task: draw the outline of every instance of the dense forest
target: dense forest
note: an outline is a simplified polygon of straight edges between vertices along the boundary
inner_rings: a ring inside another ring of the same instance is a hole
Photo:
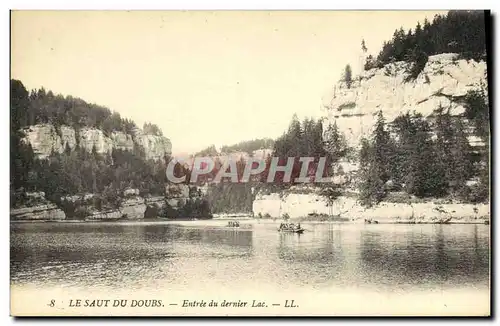
[[[48,123],[53,125],[58,129],[61,125],[65,125],[75,128],[76,131],[84,127],[100,129],[108,135],[114,131],[121,131],[132,135],[137,126],[132,120],[126,118],[122,118],[118,112],[113,112],[107,108],[99,105],[88,103],[81,99],[70,96],[56,95],[51,91],[47,91],[43,88],[28,92],[20,80],[11,80],[10,84],[11,92],[11,129],[18,130],[23,127],[36,124]],[[161,131],[159,127],[151,123],[145,123],[143,132],[152,134],[161,135]]]
[[[421,26],[419,22],[414,29],[410,29],[406,31],[402,28],[395,30],[392,39],[384,44],[382,48],[376,57],[369,55],[365,65],[365,71],[375,67],[381,68],[386,64],[397,61],[406,61],[414,63],[410,77],[416,78],[425,65],[429,56],[442,53],[456,53],[460,54],[462,58],[468,59],[483,60],[486,58],[486,40],[485,13],[482,11],[450,11],[445,15],[436,15],[431,23],[426,18]],[[363,52],[367,50],[363,40],[362,45]]]
[[[241,152],[245,152],[251,154],[253,151],[261,149],[268,149],[273,147],[274,140],[267,138],[260,139],[256,139],[247,141],[240,142],[236,144],[227,146],[221,146],[221,152],[226,153]]]
[[[249,182],[241,182],[244,169],[246,165],[246,161],[242,159],[235,163],[237,171],[237,183],[231,183],[229,178],[223,178],[220,183],[212,184],[209,189],[209,202],[214,213],[225,213],[246,212],[251,213],[253,200],[259,191],[278,191],[286,189],[298,183],[294,180],[299,177],[301,169],[300,157],[312,157],[316,159],[310,165],[308,173],[310,181],[314,180],[320,157],[326,157],[326,165],[323,177],[329,176],[333,174],[332,166],[342,158],[347,157],[349,152],[354,151],[348,147],[343,135],[339,131],[336,125],[329,125],[324,133],[322,120],[317,120],[306,118],[301,122],[295,114],[287,130],[274,142],[272,155],[269,155],[265,162],[266,166],[263,172]],[[294,159],[290,182],[284,182],[284,172],[277,172],[272,184],[267,182],[271,160],[271,157],[279,157],[278,164],[282,166],[286,165],[288,157]],[[222,167],[222,163],[218,162],[213,171],[199,181],[213,180]],[[328,183],[319,185],[326,188],[337,188],[338,186]]]
[[[425,197],[458,199],[468,202],[481,202],[489,200],[489,126],[487,98],[484,90],[469,92],[466,97],[466,115],[470,120],[452,116],[446,109],[438,108],[434,117],[425,119],[420,113],[408,113],[400,115],[390,123],[386,123],[381,110],[371,138],[362,141],[359,157],[360,161],[359,180],[360,200],[368,206],[382,201],[390,191],[401,191],[417,197]],[[473,134],[481,138],[486,148],[472,148],[468,140],[468,120],[473,125]]]
[[[222,146],[219,153],[215,145],[211,145],[201,150],[192,156],[198,157],[202,157],[217,156],[225,154],[229,154],[237,152],[244,152],[250,155],[255,151],[261,149],[272,149],[274,142],[274,140],[267,138],[260,139],[256,139],[247,141],[240,142],[236,144],[230,145],[226,145]]]

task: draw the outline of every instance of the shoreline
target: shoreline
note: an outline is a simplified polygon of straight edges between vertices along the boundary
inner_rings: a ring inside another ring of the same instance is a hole
[[[11,224],[53,223],[66,224],[123,224],[127,223],[138,224],[145,223],[168,224],[174,224],[180,222],[184,223],[189,222],[198,223],[211,221],[216,222],[233,221],[237,218],[198,219],[176,219],[150,218],[152,219],[116,220],[10,220]],[[422,224],[449,225],[463,225],[467,224],[478,225],[489,225],[489,219],[467,220],[463,221],[459,220],[455,221],[451,221],[444,223],[437,221],[406,221],[372,220],[377,222],[368,223],[361,219],[344,221],[340,220],[303,219],[299,218],[292,218],[287,221],[289,223],[326,224],[343,224],[384,225],[391,224],[418,225]],[[265,222],[265,224],[278,224],[283,222],[283,219],[275,218],[246,218],[240,220],[241,223],[250,222],[260,223],[260,221]]]

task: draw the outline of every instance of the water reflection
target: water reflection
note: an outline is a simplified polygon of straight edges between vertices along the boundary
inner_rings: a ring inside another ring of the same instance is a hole
[[[487,287],[489,283],[489,228],[481,225],[422,225],[404,226],[321,224],[308,226],[305,234],[277,233],[276,228],[263,225],[248,229],[232,229],[210,224],[200,226],[138,223],[120,224],[84,224],[32,223],[11,225],[11,268],[12,282],[49,284],[69,286],[76,285],[119,287],[164,287],[184,289],[207,286],[251,288],[270,284],[282,287],[310,287],[320,288],[349,286],[389,288],[403,291],[412,288],[451,286]]]
[[[432,226],[434,232],[425,232],[420,229],[408,230],[403,233],[405,241],[401,241],[401,235],[393,234],[394,235],[383,234],[374,230],[368,230],[361,232],[361,255],[362,263],[365,267],[363,271],[370,271],[369,276],[377,278],[378,283],[391,284],[395,282],[402,284],[413,283],[452,284],[457,282],[478,282],[483,283],[487,282],[489,248],[475,241],[473,237],[459,233],[453,233],[454,226],[442,225]],[[477,225],[469,227],[477,233]]]

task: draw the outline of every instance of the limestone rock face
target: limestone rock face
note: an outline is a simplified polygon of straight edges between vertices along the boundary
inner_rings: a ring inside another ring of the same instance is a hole
[[[43,158],[47,157],[53,152],[62,153],[67,142],[70,147],[75,146],[76,142],[74,131],[72,128],[61,128],[62,136],[64,137],[60,137],[53,125],[47,124],[31,125],[23,129],[26,136],[24,139],[25,142],[31,144],[34,152],[38,157]]]
[[[166,204],[166,201],[164,196],[153,196],[145,198],[145,202],[147,207],[155,207],[159,209],[161,209],[165,208]]]
[[[37,192],[35,193],[28,193],[24,194],[28,199],[24,202],[28,203],[23,207],[19,207],[11,208],[10,212],[10,216],[12,220],[66,220],[66,214],[54,204],[46,200],[44,192]]]
[[[79,133],[80,141],[80,147],[85,148],[90,153],[95,146],[97,153],[102,154],[111,152],[113,148],[113,143],[111,139],[105,136],[101,130],[92,128],[82,128]]]
[[[404,222],[413,221],[418,222],[438,222],[450,217],[452,221],[469,222],[478,222],[490,219],[490,206],[486,204],[447,203],[425,202],[409,204],[403,203],[382,202],[378,205],[368,208],[361,206],[356,198],[343,196],[338,198],[329,206],[324,198],[314,193],[304,194],[289,194],[281,197],[275,193],[265,195],[258,195],[253,204],[253,210],[254,216],[268,214],[272,217],[280,218],[286,213],[292,218],[304,218],[311,214],[317,214],[334,215],[351,220],[375,219],[381,222]]]
[[[144,198],[137,196],[133,196],[135,197],[130,197],[123,200],[120,206],[120,211],[123,217],[130,219],[140,219],[144,218],[144,214],[146,210],[146,206]]]
[[[107,211],[98,211],[94,212],[86,217],[85,220],[117,220],[121,218],[122,218],[122,213],[118,210],[111,210]]]
[[[411,63],[399,62],[389,64],[382,68],[376,68],[362,72],[356,79],[355,77],[349,89],[343,81],[334,86],[333,94],[327,95],[323,103],[326,109],[327,123],[336,122],[339,130],[345,134],[348,143],[352,146],[358,146],[362,136],[367,136],[372,132],[376,119],[377,112],[381,109],[387,122],[391,121],[402,113],[415,110],[425,116],[431,115],[440,105],[446,109],[450,108],[451,113],[455,115],[463,113],[465,109],[459,101],[468,91],[479,88],[481,84],[487,85],[487,71],[485,62],[459,60],[457,54],[450,53],[431,56],[422,72],[414,81],[406,81]],[[472,145],[477,140],[470,139]]]
[[[12,220],[62,220],[66,219],[65,213],[54,204],[50,203],[49,204],[15,209],[11,209],[10,214]]]
[[[114,149],[118,149],[132,151],[137,146],[142,146],[145,153],[146,159],[158,160],[163,159],[165,155],[171,155],[172,146],[170,140],[162,136],[148,135],[139,130],[132,135],[117,131],[111,133],[109,137],[101,130],[93,128],[82,128],[77,132],[71,127],[62,125],[58,131],[52,124],[40,124],[27,127],[23,129],[25,136],[24,141],[30,144],[38,157],[43,159],[49,156],[52,152],[61,153],[65,150],[67,145],[73,150],[76,146],[78,137],[79,146],[91,152],[94,147],[99,154],[109,153]]]
[[[115,148],[123,150],[132,151],[134,148],[134,142],[132,136],[125,133],[124,132],[114,131],[111,135],[111,139],[113,144]]]
[[[155,135],[145,134],[138,128],[135,133],[135,139],[136,143],[140,145],[145,149],[146,159],[158,160],[163,158],[166,155],[170,155],[172,146],[170,140],[164,137]]]
[[[306,217],[309,213],[324,214],[328,214],[329,209],[325,200],[313,193],[309,194],[290,194],[284,198],[280,198],[279,194],[274,193],[267,195],[257,196],[253,203],[253,210],[254,216],[268,214],[272,217],[282,217],[286,212],[291,218],[300,217]]]

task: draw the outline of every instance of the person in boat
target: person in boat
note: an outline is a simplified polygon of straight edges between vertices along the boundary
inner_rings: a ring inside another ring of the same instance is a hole
[[[300,223],[297,224],[297,229],[301,229]]]

